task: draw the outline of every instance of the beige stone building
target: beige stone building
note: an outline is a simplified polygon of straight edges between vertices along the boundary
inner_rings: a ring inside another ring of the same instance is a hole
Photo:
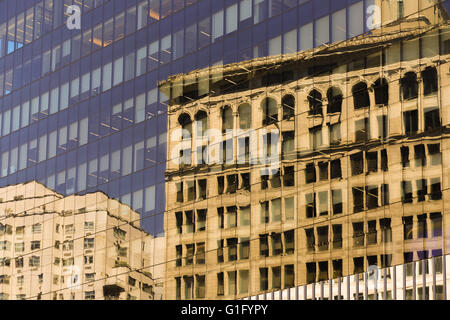
[[[166,241],[165,297],[169,299],[233,299],[364,272],[372,265],[383,267],[401,264],[449,253],[449,181],[448,130],[450,123],[449,76],[450,28],[438,5],[432,5],[416,14],[393,22],[386,18],[381,28],[353,39],[290,55],[269,57],[225,66],[218,66],[172,77],[161,83],[161,90],[171,97],[169,112],[165,231]],[[383,7],[383,17],[391,11]]]
[[[5,187],[0,189],[0,298],[5,300],[26,299],[56,299],[61,300],[80,299],[162,299],[162,267],[158,265],[164,243],[162,238],[156,239],[140,229],[140,219],[139,214],[120,202],[109,198],[105,194],[98,192],[81,196],[75,195],[64,197],[36,182]]]

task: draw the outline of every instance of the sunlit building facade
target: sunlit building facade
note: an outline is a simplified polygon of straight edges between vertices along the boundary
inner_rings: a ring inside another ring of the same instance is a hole
[[[167,243],[166,252],[165,296],[174,299],[232,299],[258,295],[277,290],[363,273],[371,267],[385,268],[448,254],[448,216],[446,205],[448,176],[446,131],[449,124],[447,109],[449,36],[446,15],[439,6],[431,5],[416,15],[385,23],[363,36],[288,55],[256,59],[244,62],[208,68],[172,77],[161,83],[161,90],[171,94],[169,116],[165,232]]]

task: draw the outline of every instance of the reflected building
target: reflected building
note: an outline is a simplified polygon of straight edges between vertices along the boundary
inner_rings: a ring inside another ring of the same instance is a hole
[[[0,249],[0,299],[5,300],[25,299],[82,300],[136,299],[145,300],[162,299],[162,279],[161,268],[155,267],[157,259],[163,245],[162,238],[154,238],[140,228],[139,214],[120,202],[109,198],[104,194],[99,192],[85,195],[64,197],[36,182],[0,188]]]
[[[165,231],[167,243],[166,252],[165,296],[174,299],[235,299],[365,272],[372,266],[383,268],[447,254],[448,232],[445,227],[449,218],[446,206],[448,195],[447,133],[450,122],[447,96],[449,89],[448,68],[450,29],[437,4],[413,16],[389,22],[365,35],[288,55],[274,56],[209,68],[171,77],[160,83],[161,90],[171,95],[168,122]]]

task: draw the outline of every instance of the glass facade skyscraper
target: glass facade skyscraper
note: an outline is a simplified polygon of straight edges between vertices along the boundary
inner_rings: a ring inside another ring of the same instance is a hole
[[[323,44],[353,37],[370,30],[373,1],[338,0],[256,0],[224,1],[166,0],[124,1],[89,0],[77,1],[67,0],[15,1],[1,0],[0,5],[0,154],[1,160],[0,187],[35,180],[64,195],[101,191],[131,206],[141,214],[142,224],[147,231],[155,235],[163,232],[164,190],[164,175],[166,156],[167,97],[157,90],[158,81],[166,79],[171,75],[219,64],[225,64],[270,55],[295,52]],[[70,30],[66,23],[72,13],[69,8],[74,4],[80,8],[81,29]]]

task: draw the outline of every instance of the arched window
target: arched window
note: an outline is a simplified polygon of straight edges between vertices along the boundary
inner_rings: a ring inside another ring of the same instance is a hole
[[[381,78],[377,80],[376,80],[373,86],[375,97],[375,104],[380,105],[388,105],[389,99],[389,87],[388,82],[385,78]]]
[[[250,104],[246,103],[241,105],[240,105],[238,109],[239,119],[239,128],[242,129],[250,129],[251,125],[251,108]]]
[[[424,88],[424,95],[428,95],[434,93],[438,91],[438,77],[437,73],[436,68],[432,67],[427,67],[426,69],[422,71],[422,75]]]
[[[222,132],[225,133],[227,129],[228,130],[233,130],[234,121],[233,120],[233,113],[231,107],[227,106],[222,110]]]
[[[309,108],[309,115],[322,115],[322,94],[318,91],[314,89],[310,92],[308,96]]]
[[[353,86],[352,91],[353,96],[354,100],[354,109],[358,109],[370,106],[370,100],[368,91],[367,84],[363,82],[360,82]]]
[[[416,74],[413,72],[409,72],[405,74],[405,75],[401,80],[401,86],[404,100],[417,98],[418,96],[418,83]]]
[[[196,135],[199,137],[200,137],[204,136],[205,133],[208,128],[207,114],[205,111],[201,110],[196,113],[195,118]]]
[[[266,125],[270,124],[275,123],[278,121],[278,110],[276,101],[272,98],[266,98],[262,101],[261,105],[263,112],[264,116],[263,120],[263,124]]]
[[[184,113],[179,116],[178,120],[183,130],[182,136],[183,140],[186,140],[191,138],[192,136],[192,123],[190,115]]]
[[[287,95],[285,95],[282,100],[283,112],[283,119],[286,120],[293,118],[295,115],[295,97],[289,94]]]
[[[336,113],[341,112],[342,106],[343,97],[342,93],[340,89],[336,87],[330,87],[327,92],[328,106],[327,111],[328,115],[330,113]]]

